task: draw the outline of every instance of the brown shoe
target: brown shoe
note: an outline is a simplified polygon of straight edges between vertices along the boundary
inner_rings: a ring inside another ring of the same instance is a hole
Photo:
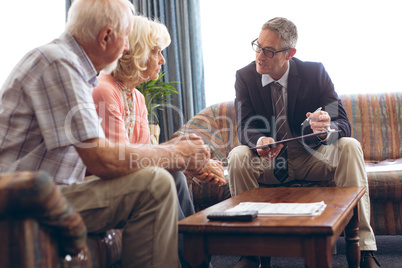
[[[270,264],[271,260],[271,257],[260,257],[260,268],[272,268],[272,265]]]
[[[234,268],[259,268],[260,263],[259,258],[260,257],[252,256],[242,256],[239,261]]]
[[[360,268],[379,268],[380,266],[379,262],[377,260],[374,256],[373,252],[371,251],[361,251],[361,257],[360,264]]]
[[[262,258],[255,256],[242,256],[239,261],[236,265],[235,268],[268,268],[272,267],[270,264],[270,257],[260,257]]]

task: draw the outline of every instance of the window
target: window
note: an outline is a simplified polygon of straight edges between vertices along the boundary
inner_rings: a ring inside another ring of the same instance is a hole
[[[47,43],[60,36],[64,30],[65,22],[65,1],[59,0],[22,0],[18,1],[1,1],[0,6],[0,25],[2,25],[0,57],[1,61],[0,68],[0,88],[3,84],[14,67],[27,52],[34,48]]]
[[[399,52],[402,39],[400,28],[402,21],[398,1],[386,0],[382,1],[362,0],[347,1],[291,0],[278,1],[258,0],[247,1],[237,0],[201,0],[201,12],[206,96],[207,106],[218,102],[231,100],[235,98],[234,86],[236,70],[240,69],[255,59],[255,54],[251,48],[250,42],[257,37],[264,22],[271,18],[279,16],[285,17],[293,21],[298,28],[299,36],[296,57],[304,61],[318,61],[323,63],[333,82],[338,93],[345,93],[402,91],[402,83],[399,83],[401,72],[402,53]]]

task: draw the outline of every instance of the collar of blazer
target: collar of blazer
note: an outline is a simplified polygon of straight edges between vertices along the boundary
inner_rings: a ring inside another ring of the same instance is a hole
[[[289,62],[290,66],[288,80],[287,96],[288,110],[289,120],[292,120],[296,103],[297,97],[299,91],[301,80],[300,74],[299,74],[295,60],[291,59]],[[257,75],[256,80],[258,86],[261,93],[261,96],[265,104],[266,103],[271,103],[271,95],[263,91],[267,90],[262,85],[261,78],[263,76],[255,71]],[[273,115],[272,105],[268,105],[265,107],[267,115]],[[254,70],[256,70],[255,65],[254,66]]]

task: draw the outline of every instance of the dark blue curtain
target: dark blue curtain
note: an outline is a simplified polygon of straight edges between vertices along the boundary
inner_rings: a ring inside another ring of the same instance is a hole
[[[205,93],[203,61],[199,6],[199,0],[131,0],[135,7],[137,13],[151,18],[156,17],[167,27],[171,36],[172,42],[168,48],[163,52],[167,62],[163,68],[166,77],[165,81],[179,81],[176,87],[179,94],[172,96],[172,105],[176,108],[172,109],[168,108],[160,113],[161,141],[167,140],[182,124],[188,120],[205,107]]]
[[[165,74],[164,81],[178,81],[181,83],[175,84],[178,94],[173,94],[171,103],[173,108],[165,107],[164,110],[159,112],[159,122],[161,130],[160,142],[168,140],[174,132],[193,116],[204,108],[206,104],[205,97],[204,75],[201,33],[200,12],[199,0],[128,0],[134,4],[137,13],[149,17],[157,19],[167,26],[171,36],[172,42],[168,48],[164,50],[164,55],[167,63],[162,67]],[[67,11],[72,1],[66,0],[66,9]]]

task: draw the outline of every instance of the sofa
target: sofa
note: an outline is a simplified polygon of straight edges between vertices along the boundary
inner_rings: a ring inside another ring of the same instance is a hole
[[[71,205],[63,196],[60,191],[55,185],[52,178],[46,172],[19,172],[17,173],[0,175],[0,268],[13,267],[63,268],[74,267],[119,267],[122,242],[120,230],[112,230],[99,234],[87,234],[85,225],[79,213],[75,212]]]
[[[392,92],[390,93],[383,93],[340,95],[341,100],[346,111],[352,127],[352,136],[361,143],[366,164],[371,202],[371,223],[376,235],[402,235],[402,105],[402,92]],[[201,111],[180,128],[173,136],[177,136],[190,133],[198,134],[210,148],[212,158],[222,161],[227,166],[227,156],[232,149],[240,144],[237,138],[237,126],[235,118],[234,102],[230,101],[212,105]],[[195,208],[197,212],[231,196],[227,185],[222,187],[201,182],[188,176],[188,182]],[[299,186],[311,186],[306,184],[295,184]],[[325,186],[335,186],[330,184]]]

